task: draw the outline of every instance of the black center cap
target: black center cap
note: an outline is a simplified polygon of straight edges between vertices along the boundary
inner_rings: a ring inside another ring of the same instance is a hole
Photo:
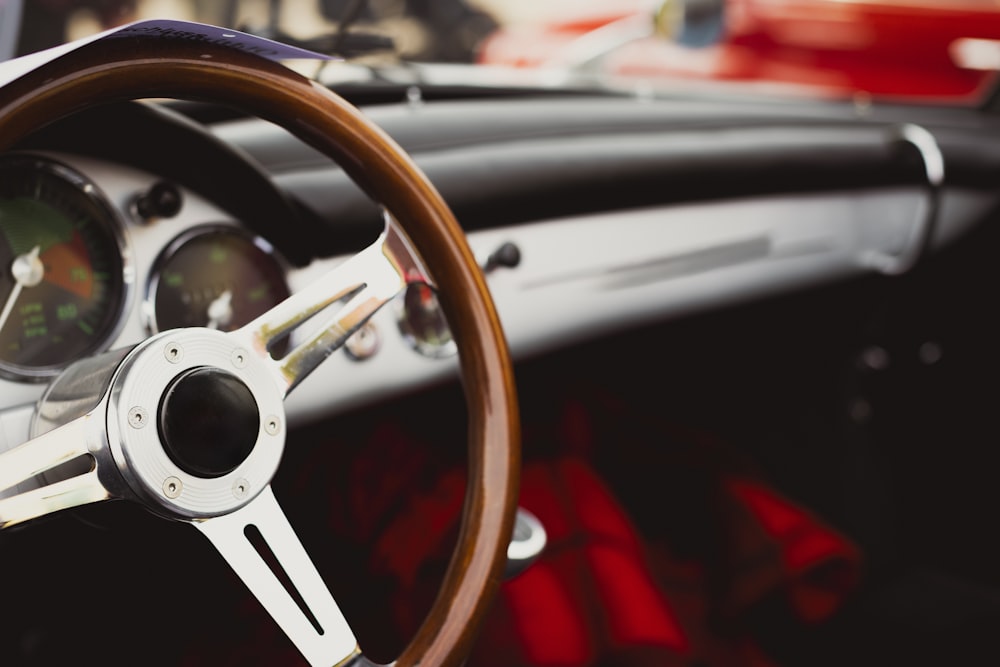
[[[234,375],[215,368],[203,367],[189,370],[173,380],[162,398],[159,414],[159,432],[166,451],[173,462],[187,473],[204,478],[219,477],[232,471],[246,459],[253,449],[259,432],[260,420],[258,406],[248,387]]]

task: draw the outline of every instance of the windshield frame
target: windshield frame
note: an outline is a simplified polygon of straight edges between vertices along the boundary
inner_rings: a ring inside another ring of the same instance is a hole
[[[0,0],[0,62],[14,58],[17,54],[21,23],[22,9],[22,0]]]
[[[776,100],[853,101],[860,106],[891,105],[909,105],[920,107],[979,109],[994,112],[1000,111],[1000,78],[997,71],[990,72],[977,90],[961,96],[877,93],[825,90],[822,85],[768,80],[746,80],[708,77],[670,76],[657,80],[601,72],[591,68],[566,68],[562,70],[509,67],[476,61],[461,62],[406,60],[404,54],[396,53],[404,60],[393,62],[363,58],[357,62],[379,80],[378,72],[413,68],[418,65],[429,71],[445,71],[444,80],[454,76],[465,86],[487,67],[491,74],[473,87],[494,88],[544,89],[550,92],[562,86],[617,93],[633,90],[652,96],[690,95],[730,93],[772,97]],[[33,5],[22,0],[0,0],[0,62],[16,57],[25,47],[25,23],[37,12],[31,11]],[[269,3],[268,26],[222,26],[309,49],[308,37],[298,41],[277,28],[283,0],[273,0]],[[53,6],[80,8],[116,8],[100,15],[102,21],[124,19],[127,14],[136,14],[136,0],[91,0],[69,3],[60,1]],[[454,82],[421,76],[419,85],[429,90],[439,84],[454,87]],[[235,21],[237,1],[225,3],[225,13]],[[915,0],[877,0],[882,3],[913,5]],[[218,5],[209,12],[222,18]],[[841,0],[846,3],[857,2],[864,4],[872,0]],[[151,16],[132,15],[130,20],[140,20]],[[354,59],[333,58],[350,64]],[[479,6],[480,2],[469,1],[470,6]],[[317,6],[326,6],[319,0],[315,0]],[[325,73],[322,67],[316,74]],[[276,29],[278,34],[268,34]]]

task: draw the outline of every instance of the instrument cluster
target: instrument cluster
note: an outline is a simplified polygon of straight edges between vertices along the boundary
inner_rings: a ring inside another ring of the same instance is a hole
[[[0,452],[24,441],[36,427],[35,405],[53,379],[75,361],[113,350],[127,349],[159,331],[195,326],[231,331],[249,323],[295,292],[308,287],[349,258],[345,255],[323,257],[301,266],[287,261],[277,249],[210,197],[124,163],[63,152],[40,150],[0,155]],[[344,354],[334,355],[289,398],[286,412],[293,423],[304,423],[385,395],[453,376],[457,371],[456,349],[432,289],[416,283],[344,341]],[[320,316],[270,347],[271,354],[280,359],[326,321]]]
[[[117,192],[107,192],[70,161],[43,154],[25,154],[0,157],[0,377],[17,382],[39,382],[48,380],[74,361],[114,346],[139,342],[140,337],[171,328],[202,326],[228,331],[246,324],[288,296],[287,264],[272,247],[205,201],[187,202],[193,196],[163,183],[144,184],[137,188],[121,187],[122,178],[115,178]],[[157,188],[155,202],[147,198],[151,188]]]

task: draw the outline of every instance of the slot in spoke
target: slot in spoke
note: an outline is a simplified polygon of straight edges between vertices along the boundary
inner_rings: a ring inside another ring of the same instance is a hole
[[[249,504],[231,514],[193,523],[209,539],[311,665],[337,665],[360,654],[356,639],[346,620],[288,521],[268,486]],[[266,546],[262,550],[250,540],[249,527]]]
[[[92,456],[90,468],[87,472],[0,499],[0,529],[60,510],[110,499],[116,496],[99,480],[97,468],[97,454],[106,450],[105,444],[92,425],[90,415],[86,415],[0,454],[0,493],[81,456]]]

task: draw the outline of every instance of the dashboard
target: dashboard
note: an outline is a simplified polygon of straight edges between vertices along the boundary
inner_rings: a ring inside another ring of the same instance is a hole
[[[914,240],[933,213],[931,249],[946,246],[985,219],[998,198],[980,179],[996,167],[994,157],[976,147],[976,131],[928,122],[934,147],[948,156],[951,180],[938,192],[926,183],[926,155],[903,151],[892,137],[894,118],[857,120],[846,107],[744,107],[736,117],[728,106],[628,99],[551,99],[456,100],[415,106],[406,102],[372,106],[365,111],[411,153],[459,216],[489,281],[515,359],[528,359],[554,349],[654,322],[871,273],[912,251]],[[25,440],[46,381],[75,359],[135,344],[156,331],[185,325],[237,329],[374,240],[380,230],[379,210],[337,167],[269,122],[229,115],[205,120],[216,110],[133,104],[73,118],[0,159],[0,309],[0,449]],[[288,398],[287,409],[294,425],[455,377],[457,364],[431,290],[414,290],[381,312]]]

